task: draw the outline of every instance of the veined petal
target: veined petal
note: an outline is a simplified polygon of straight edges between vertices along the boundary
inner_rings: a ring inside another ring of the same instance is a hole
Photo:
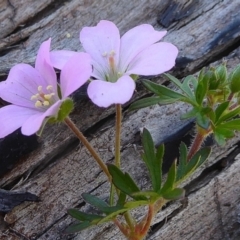
[[[21,130],[23,135],[27,135],[28,136],[33,134],[37,132],[40,128],[45,118],[50,116],[54,116],[57,114],[60,107],[62,103],[62,101],[57,101],[56,103],[46,110],[46,112],[35,112],[37,113],[33,115],[28,118],[23,124]]]
[[[54,92],[57,92],[57,79],[56,74],[53,68],[52,64],[50,60],[50,49],[51,39],[49,39],[41,44],[41,45],[38,52],[35,64],[35,68],[43,77],[45,81],[45,83],[43,86],[44,88],[48,86],[49,85],[53,86]]]
[[[25,64],[16,64],[10,71],[7,80],[0,83],[0,97],[4,100],[10,103],[21,106],[26,107],[34,108],[34,104],[31,100],[31,96],[37,93],[38,86],[44,86],[45,82],[43,78],[39,73],[39,72],[32,67],[32,66]]]
[[[124,34],[121,39],[120,56],[119,72],[125,72],[129,64],[133,59],[138,54],[146,48],[159,41],[162,37],[166,35],[167,31],[156,31],[151,25],[147,24],[145,24],[135,27]]]
[[[118,79],[118,81],[114,83],[98,80],[93,80],[89,85],[87,90],[89,98],[91,99],[93,103],[100,107],[108,107],[113,104],[123,104],[130,100],[132,96],[135,89],[135,83],[131,77],[127,76],[122,76],[122,77]]]
[[[66,63],[68,62],[71,57],[79,53],[77,52],[65,50],[58,50],[56,51],[51,51],[50,54],[50,61],[53,67],[61,70]]]
[[[62,92],[62,97],[65,98],[68,96],[84,84],[90,77],[92,72],[91,59],[90,55],[86,53],[78,53],[73,56],[64,66],[61,73],[60,80],[60,84]]]
[[[175,65],[175,61],[178,53],[178,49],[173,44],[164,42],[160,42],[162,43],[157,43],[152,45],[144,50],[135,57],[130,63],[127,72],[128,74],[147,75],[156,75],[160,74],[169,70]]]
[[[119,57],[120,39],[119,31],[115,24],[109,21],[103,20],[98,23],[98,25],[94,27],[84,27],[80,33],[80,40],[86,52],[90,54],[93,60],[93,64],[98,76],[101,76],[101,80],[110,70],[109,61],[109,55],[113,55],[115,65],[118,66]]]
[[[28,118],[37,113],[37,110],[27,108],[13,105],[8,105],[10,106],[7,106],[0,108],[0,138],[4,138],[6,136],[10,134],[22,126],[22,125]]]

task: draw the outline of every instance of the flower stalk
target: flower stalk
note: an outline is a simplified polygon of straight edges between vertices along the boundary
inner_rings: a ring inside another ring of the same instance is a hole
[[[72,121],[68,116],[64,121],[65,123],[72,131],[77,137],[84,145],[88,150],[96,161],[100,167],[106,175],[108,178],[110,183],[112,180],[111,176],[106,165],[98,154],[92,146],[81,132]]]

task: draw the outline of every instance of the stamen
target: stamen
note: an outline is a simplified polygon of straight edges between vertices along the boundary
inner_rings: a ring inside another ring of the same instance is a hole
[[[41,101],[37,100],[35,104],[35,107],[42,107],[42,105]]]
[[[44,101],[43,104],[43,106],[49,106],[50,105],[49,101]]]
[[[49,100],[51,99],[52,95],[50,94],[45,94],[44,97],[44,99]]]
[[[42,86],[38,86],[38,91],[41,92],[42,90]]]
[[[32,95],[31,98],[31,100],[37,100],[38,96],[34,95]]]
[[[53,86],[52,85],[48,85],[46,88],[48,91],[53,90]]]
[[[107,56],[107,52],[105,52],[101,54],[103,55],[101,56],[106,57]]]

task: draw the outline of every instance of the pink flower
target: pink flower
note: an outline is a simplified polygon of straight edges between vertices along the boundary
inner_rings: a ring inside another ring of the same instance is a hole
[[[84,27],[80,33],[80,40],[85,51],[91,55],[94,70],[92,75],[96,80],[91,81],[87,90],[90,98],[95,104],[101,107],[107,107],[113,104],[123,104],[130,100],[135,89],[135,83],[131,76],[132,75],[157,75],[169,70],[175,65],[175,61],[178,51],[176,47],[170,43],[164,42],[157,42],[168,32],[164,31],[155,31],[151,25],[145,24],[136,27],[128,31],[120,38],[119,30],[111,21],[101,20],[96,27]],[[61,68],[72,53],[68,51],[59,51],[57,52],[53,52],[51,56],[54,66]]]
[[[40,128],[45,119],[51,116],[56,117],[61,106],[68,96],[85,83],[89,78],[92,72],[91,59],[89,55],[85,53],[79,53],[70,58],[63,68],[60,77],[60,83],[58,86],[56,74],[50,63],[50,55],[49,55],[51,39],[41,44],[35,63],[35,68],[27,64],[18,64],[12,68],[6,81],[0,83],[0,97],[4,100],[13,104],[0,108],[0,138],[4,137],[21,127],[21,130],[24,135],[30,135],[36,133]]]

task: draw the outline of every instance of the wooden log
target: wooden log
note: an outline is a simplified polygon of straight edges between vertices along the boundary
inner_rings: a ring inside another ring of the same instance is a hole
[[[4,9],[0,14],[4,28],[0,45],[1,57],[0,75],[4,79],[9,69],[14,65],[21,62],[34,64],[36,53],[41,42],[52,36],[52,49],[61,49],[82,50],[78,38],[81,27],[95,25],[101,18],[115,21],[122,33],[139,24],[148,23],[160,30],[164,27],[157,23],[168,26],[169,34],[163,39],[177,45],[180,51],[176,67],[172,73],[182,78],[190,73],[196,73],[200,68],[227,56],[229,69],[239,63],[240,51],[238,45],[240,30],[238,12],[240,5],[239,1],[204,0],[200,1],[141,1],[113,0],[83,1],[71,0],[64,4],[50,1],[33,2],[27,1],[8,1],[1,3]],[[41,145],[26,158],[19,162],[14,169],[0,179],[0,187],[7,189],[13,188],[30,192],[40,197],[41,203],[23,203],[4,216],[5,222],[10,225],[0,233],[1,239],[99,239],[123,239],[115,227],[110,224],[90,229],[74,235],[64,235],[63,230],[74,221],[65,213],[68,208],[77,207],[89,212],[89,208],[82,200],[81,193],[88,192],[105,197],[108,187],[106,179],[86,150],[70,133],[65,125],[48,126],[39,140]],[[168,206],[154,220],[152,230],[149,234],[149,239],[215,239],[235,239],[238,233],[231,232],[231,226],[234,230],[239,226],[237,217],[239,196],[238,181],[237,173],[240,169],[238,158],[234,163],[223,159],[231,153],[236,156],[239,139],[238,135],[223,149],[215,146],[213,156],[186,183],[188,205],[179,201]],[[127,112],[128,103],[124,109],[124,117],[122,137],[122,165],[124,170],[130,172],[145,190],[149,185],[146,169],[140,159],[139,151],[141,147],[139,140],[139,132],[142,127],[147,127],[153,135],[156,145],[187,123],[179,121],[180,115],[188,110],[189,106],[180,103],[167,106],[156,106],[133,112]],[[75,96],[77,103],[72,118],[99,151],[105,162],[113,162],[114,120],[114,107],[104,111],[94,106],[85,98]],[[138,86],[134,99],[145,96],[147,92]],[[218,169],[224,161],[229,163],[229,168]],[[155,82],[167,82],[161,77],[154,77]],[[180,10],[176,18],[176,9]],[[224,205],[230,202],[230,207]],[[141,217],[141,211],[136,217]],[[221,193],[225,188],[226,194]],[[170,221],[163,222],[170,217]],[[12,19],[16,25],[11,24]]]

